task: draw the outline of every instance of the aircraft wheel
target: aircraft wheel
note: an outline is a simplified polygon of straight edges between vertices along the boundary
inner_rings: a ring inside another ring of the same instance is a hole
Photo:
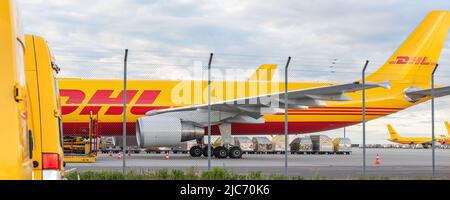
[[[191,146],[190,152],[189,150],[191,156],[194,157],[200,157],[202,154],[202,148],[199,146],[193,146],[192,148]]]
[[[220,146],[214,149],[214,155],[218,158],[220,159],[227,158],[228,154],[228,149],[222,146]]]
[[[236,146],[230,148],[228,154],[229,152],[229,157],[232,158],[241,158],[243,153],[240,147]]]

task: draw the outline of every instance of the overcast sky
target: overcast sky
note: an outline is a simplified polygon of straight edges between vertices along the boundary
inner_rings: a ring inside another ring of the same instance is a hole
[[[386,61],[389,57],[431,10],[450,10],[449,0],[387,0],[383,1],[363,0],[309,1],[253,1],[232,0],[224,1],[180,0],[166,1],[136,0],[20,0],[26,33],[36,34],[46,38],[61,69],[60,77],[121,78],[123,49],[130,48],[130,77],[142,79],[175,79],[198,78],[189,76],[180,69],[205,65],[210,51],[215,53],[213,67],[247,69],[248,73],[240,74],[241,78],[246,76],[261,63],[275,63],[283,66],[288,55],[293,57],[291,81],[322,81],[345,82],[358,79],[359,71],[364,60],[370,60],[369,70],[373,71]],[[368,123],[368,143],[387,143],[388,134],[385,125],[392,122],[401,134],[409,136],[426,136],[431,134],[429,103],[425,103],[390,116]],[[440,84],[450,85],[450,39],[447,39],[441,58],[437,81]],[[443,124],[444,120],[450,120],[450,96],[437,100],[436,126],[438,135],[446,132]],[[347,128],[348,135],[357,143],[361,141],[361,125]],[[325,132],[331,136],[342,135],[342,130]]]

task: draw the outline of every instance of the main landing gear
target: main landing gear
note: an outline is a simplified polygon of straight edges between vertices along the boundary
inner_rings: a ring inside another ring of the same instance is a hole
[[[200,157],[202,154],[202,148],[199,146],[193,146],[189,151],[191,156],[194,157]]]
[[[220,159],[229,158],[227,157],[235,159],[241,158],[243,153],[241,148],[237,146],[231,146],[227,147],[223,146],[219,146],[215,148],[212,147],[211,156],[213,156]],[[191,147],[190,151],[189,151],[191,156],[194,157],[200,157],[203,155],[204,157],[208,157],[208,146],[206,145],[198,145]]]
[[[221,145],[215,148],[211,147],[211,152],[213,157],[214,156],[217,158],[222,159],[227,158],[227,157],[236,159],[241,158],[243,153],[241,147],[232,145],[233,137],[232,139],[231,132],[231,124],[229,123],[223,123],[219,125],[219,128],[221,136]],[[202,155],[206,157],[208,157],[208,145],[203,144],[203,137],[201,140],[197,140],[197,145],[190,148],[190,155],[193,157],[199,157]]]

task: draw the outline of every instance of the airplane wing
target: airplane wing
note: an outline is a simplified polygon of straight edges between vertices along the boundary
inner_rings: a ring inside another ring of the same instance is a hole
[[[288,108],[305,109],[309,106],[324,106],[327,104],[323,101],[347,101],[352,99],[344,95],[345,93],[354,92],[362,90],[362,85],[359,81],[354,83],[342,84],[295,90],[288,91],[288,102],[284,101],[284,92],[275,93],[237,99],[226,101],[211,103],[211,109],[212,113],[211,122],[216,124],[222,122],[231,121],[237,123],[262,123],[261,115],[272,113],[279,113],[284,112],[284,104],[288,104]],[[189,121],[200,125],[205,126],[208,104],[179,107],[157,110],[153,110],[146,113],[147,116],[152,116],[166,114],[174,115],[185,121]],[[366,89],[369,89],[382,87],[388,89],[391,87],[389,81],[380,83],[366,83]]]
[[[431,89],[425,89],[413,88],[409,88],[405,93],[405,95],[413,101],[417,101],[425,97],[430,96],[431,96]],[[446,87],[435,88],[434,91],[434,96],[437,97],[441,97],[445,96],[450,95],[450,86],[448,86]]]

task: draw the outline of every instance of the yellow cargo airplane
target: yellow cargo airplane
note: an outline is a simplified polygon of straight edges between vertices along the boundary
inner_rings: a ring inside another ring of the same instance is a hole
[[[401,144],[411,144],[409,145],[419,144],[423,145],[424,148],[427,148],[431,146],[432,137],[404,137],[400,136],[396,130],[394,129],[392,125],[388,124],[387,126],[390,134],[390,138],[388,139],[389,141]],[[446,141],[445,135],[442,135],[437,138],[435,138],[435,141],[440,143],[445,144],[445,139]]]
[[[288,86],[288,100],[285,101],[283,82],[269,81],[274,68],[264,65],[257,71],[264,70],[246,81],[237,81],[213,80],[211,84],[212,91],[211,110],[212,134],[221,134],[222,145],[214,149],[214,155],[220,158],[240,158],[242,154],[241,148],[231,145],[231,133],[239,135],[262,134],[284,134],[284,123],[283,108],[287,103],[289,110],[289,134],[309,133],[335,129],[361,123],[362,119],[362,84],[360,80],[346,84],[290,82]],[[192,156],[205,155],[206,149],[201,141],[206,133],[208,117],[207,81],[151,80],[129,80],[127,90],[127,135],[136,136],[136,143],[142,147],[174,146],[184,141],[196,139],[200,143],[189,150]],[[371,120],[395,113],[430,99],[430,82],[431,74],[440,56],[450,24],[450,11],[432,11],[383,66],[366,78],[367,84],[367,120]],[[122,112],[123,84],[122,80],[102,80],[71,78],[59,79],[62,107],[64,135],[78,135],[88,128],[90,111],[98,115],[99,122],[98,131],[100,135],[122,135]],[[441,86],[435,90],[436,98],[450,94],[450,87]]]
[[[448,137],[445,137],[445,135],[442,135],[440,139],[437,141],[440,142],[442,144],[446,145],[450,145],[450,126],[449,122],[446,121],[445,124],[447,131]]]

